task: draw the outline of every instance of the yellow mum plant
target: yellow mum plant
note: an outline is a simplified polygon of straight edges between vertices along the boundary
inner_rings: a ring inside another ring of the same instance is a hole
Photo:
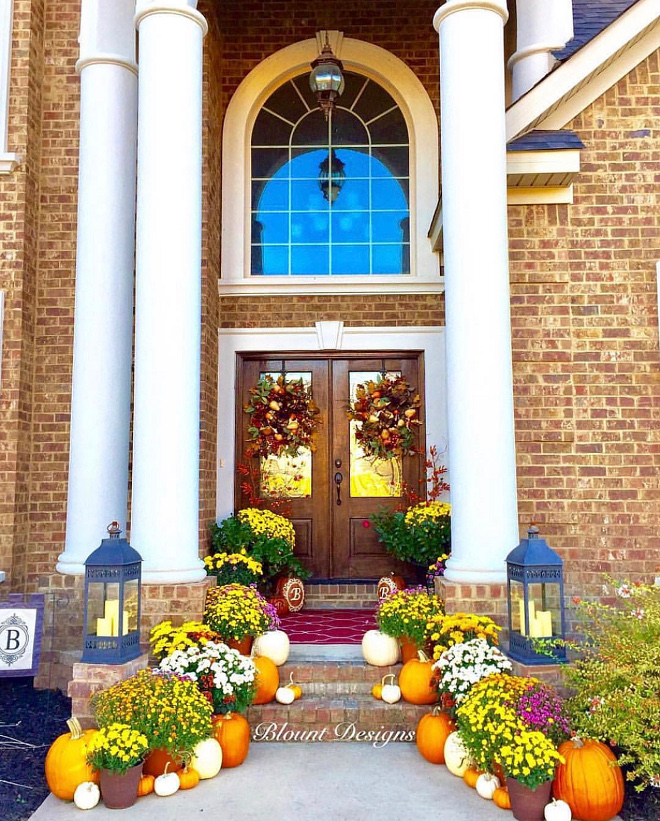
[[[97,723],[102,728],[117,723],[125,724],[146,736],[150,750],[163,749],[175,757],[190,757],[196,744],[212,734],[212,707],[194,682],[169,673],[149,669],[140,671],[135,675],[93,696],[92,705]]]
[[[188,621],[179,626],[174,626],[170,620],[166,620],[155,626],[150,633],[150,643],[152,651],[159,661],[177,650],[182,651],[192,647],[204,646],[208,641],[217,641],[221,638],[205,624],[195,621]]]
[[[102,727],[92,738],[87,746],[87,761],[97,770],[103,769],[121,774],[142,762],[149,748],[149,744],[145,735],[125,724],[119,723],[112,723],[106,727]]]
[[[444,613],[444,602],[440,597],[428,593],[424,587],[417,587],[394,592],[379,604],[376,614],[376,619],[379,629],[386,634],[396,638],[405,638],[423,650],[428,642],[427,624],[431,618]]]
[[[430,619],[427,628],[433,647],[433,659],[438,660],[443,652],[453,645],[466,642],[472,639],[479,638],[484,639],[490,645],[496,646],[499,641],[499,632],[503,629],[488,617],[474,614],[458,613],[444,616],[436,615]]]
[[[236,584],[232,584],[210,589],[207,593],[204,620],[208,627],[222,637],[224,641],[231,639],[240,640],[247,636],[255,637],[279,626],[279,618],[274,608],[255,588]]]

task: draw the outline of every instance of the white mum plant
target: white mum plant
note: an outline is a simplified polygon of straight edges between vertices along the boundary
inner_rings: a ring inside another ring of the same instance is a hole
[[[471,687],[482,679],[497,673],[510,673],[512,669],[511,662],[498,648],[490,645],[484,639],[476,638],[465,642],[456,644],[444,651],[433,667],[439,674],[439,691],[449,694],[458,705],[468,693]]]

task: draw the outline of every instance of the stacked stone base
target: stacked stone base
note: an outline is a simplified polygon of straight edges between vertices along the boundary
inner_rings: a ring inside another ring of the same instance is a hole
[[[144,653],[135,659],[120,665],[77,663],[73,665],[73,678],[69,683],[67,692],[72,701],[71,709],[72,715],[78,718],[83,728],[87,728],[95,726],[91,703],[92,696],[97,692],[107,688],[133,675],[141,669],[145,669],[149,662],[148,654]]]

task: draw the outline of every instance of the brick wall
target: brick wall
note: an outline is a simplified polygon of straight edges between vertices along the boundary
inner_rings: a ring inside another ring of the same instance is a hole
[[[44,62],[43,48],[44,24],[42,0],[15,0],[8,129],[8,149],[21,155],[24,161],[12,175],[0,177],[0,285],[6,296],[3,335],[3,345],[0,442],[0,568],[5,570],[17,590],[22,589],[27,572],[26,549],[28,542],[28,510],[32,424],[32,402],[36,272],[40,175],[41,171],[41,103]]]
[[[655,265],[658,252],[657,164],[660,148],[656,124],[659,83],[658,59],[655,54],[572,123],[586,144],[573,206],[518,206],[510,208],[516,410],[521,525],[533,517],[566,559],[570,587],[598,591],[601,570],[625,567],[633,574],[653,575],[658,558],[659,379]],[[17,0],[13,56],[9,148],[24,155],[26,161],[14,175],[0,178],[0,278],[7,293],[3,355],[2,426],[0,430],[0,560],[15,589],[34,589],[53,566],[64,540],[73,321],[79,82],[75,72],[80,0]],[[223,109],[245,74],[267,55],[324,27],[341,27],[346,35],[374,42],[405,60],[418,75],[437,106],[437,39],[430,22],[438,3],[383,0],[358,4],[338,0],[328,21],[325,9],[309,2],[208,2],[200,6],[211,22],[205,50],[203,286],[201,530],[214,513],[217,382],[217,326],[311,325],[317,319],[343,319],[350,325],[443,324],[443,300],[433,296],[315,297],[218,298],[221,135]]]
[[[660,134],[657,101],[660,97],[660,72],[657,52],[569,124],[585,143],[573,205],[510,207],[512,307],[520,517],[523,525],[533,518],[565,559],[569,591],[600,594],[603,571],[652,579],[660,562],[660,380],[655,262],[660,258],[660,204],[657,193]]]

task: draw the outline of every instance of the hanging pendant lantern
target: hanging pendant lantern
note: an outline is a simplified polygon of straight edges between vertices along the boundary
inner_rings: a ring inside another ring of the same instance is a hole
[[[309,80],[311,90],[315,95],[327,120],[334,105],[335,101],[343,92],[345,85],[342,62],[333,54],[326,32],[326,41],[320,54],[311,64],[312,69]]]
[[[345,164],[336,156],[334,148],[331,148],[326,158],[320,163],[319,182],[319,186],[325,200],[334,203],[338,196],[346,180]]]

